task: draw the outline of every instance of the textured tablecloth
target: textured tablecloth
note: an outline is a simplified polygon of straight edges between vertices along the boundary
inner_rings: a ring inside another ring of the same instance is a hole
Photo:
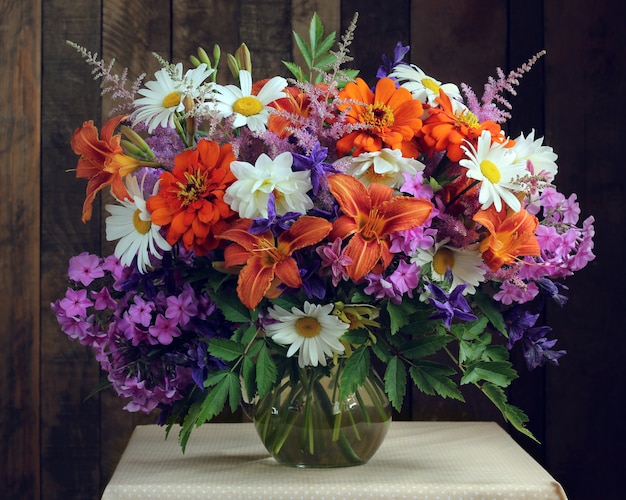
[[[218,423],[206,424],[194,430],[185,454],[181,452],[174,429],[166,441],[164,428],[151,425],[137,427],[103,496],[103,500],[134,499],[198,499],[221,498],[367,499],[372,498],[384,499],[405,498],[431,500],[440,499],[566,499],[563,488],[495,422],[392,422],[389,432],[381,448],[366,465],[335,469],[303,469],[281,466],[268,455],[256,434],[253,424]]]

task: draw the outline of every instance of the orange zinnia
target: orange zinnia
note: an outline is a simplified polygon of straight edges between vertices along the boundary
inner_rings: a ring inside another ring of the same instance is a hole
[[[501,129],[498,124],[490,120],[480,123],[477,117],[471,111],[455,112],[449,97],[440,89],[440,96],[435,99],[440,105],[429,109],[430,116],[425,120],[421,131],[423,135],[422,139],[426,145],[434,151],[445,151],[448,158],[452,161],[456,162],[462,159],[465,153],[461,148],[465,140],[476,146],[477,140],[483,131],[487,130],[491,133],[492,141],[502,142],[504,138],[501,134]]]
[[[119,199],[131,198],[127,191],[122,178],[143,165],[154,165],[153,163],[140,161],[123,154],[120,134],[113,135],[115,128],[128,117],[122,115],[108,120],[102,127],[100,138],[92,120],[84,122],[81,128],[76,129],[71,140],[71,146],[74,152],[80,156],[77,166],[76,177],[89,179],[86,191],[86,198],[83,205],[82,221],[87,222],[92,217],[92,205],[97,193],[109,185],[114,195]]]
[[[390,248],[389,235],[399,231],[412,229],[426,222],[432,211],[432,204],[427,200],[401,196],[393,197],[393,189],[383,184],[373,184],[368,188],[355,178],[345,174],[336,174],[328,177],[330,191],[337,200],[343,213],[334,223],[329,239],[333,241],[336,237],[345,238],[352,235],[343,253],[353,261],[346,269],[350,278],[356,281],[372,270],[379,262],[382,264],[381,271],[389,265],[392,259]]]
[[[236,213],[223,200],[224,192],[236,179],[230,170],[230,163],[236,160],[229,143],[221,147],[213,141],[201,140],[195,150],[188,150],[174,157],[174,171],[161,173],[159,194],[148,198],[147,205],[153,223],[166,227],[166,240],[172,245],[182,239],[185,248],[194,250],[197,255],[204,255],[210,250],[216,248],[219,242],[214,236],[226,225],[228,219]]]
[[[225,264],[226,268],[245,264],[239,273],[237,291],[240,301],[250,309],[254,309],[272,287],[282,283],[292,288],[302,287],[302,281],[296,261],[292,256],[294,251],[317,243],[327,236],[332,227],[331,223],[322,218],[310,216],[302,216],[286,231],[276,238],[270,230],[258,235],[247,232],[253,220],[247,219],[238,220],[220,234],[219,238],[235,242],[224,249]]]
[[[420,101],[413,99],[411,93],[403,88],[396,88],[395,82],[388,78],[382,78],[378,82],[373,93],[362,79],[357,78],[355,82],[348,83],[339,95],[340,99],[347,102],[338,106],[340,111],[348,111],[347,122],[351,124],[364,124],[365,128],[357,129],[340,139],[337,143],[337,151],[340,157],[353,150],[353,155],[357,156],[362,153],[379,151],[384,147],[402,150],[402,156],[415,158],[419,153],[413,138],[421,128],[423,107]]]
[[[480,242],[479,249],[482,253],[483,260],[494,273],[504,265],[513,263],[520,256],[540,256],[540,247],[536,237],[536,230],[538,226],[538,219],[522,208],[517,212],[503,208],[498,213],[493,206],[486,210],[480,210],[474,215],[473,220],[489,230],[489,235]]]

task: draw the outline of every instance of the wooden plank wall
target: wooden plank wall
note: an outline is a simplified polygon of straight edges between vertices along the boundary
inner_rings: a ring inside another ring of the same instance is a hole
[[[534,127],[560,155],[559,187],[565,192],[577,192],[585,215],[596,215],[596,262],[569,282],[571,302],[565,309],[546,312],[562,347],[570,352],[558,368],[541,369],[513,385],[510,397],[530,414],[532,430],[542,439],[540,447],[518,437],[520,443],[563,484],[570,498],[615,498],[623,472],[619,457],[625,445],[624,362],[626,343],[620,314],[624,278],[623,249],[624,178],[621,174],[621,114],[626,64],[621,36],[625,22],[619,0],[592,1],[572,0],[285,0],[92,0],[78,3],[71,0],[0,0],[0,112],[2,127],[0,143],[0,499],[97,499],[110,477],[135,425],[152,419],[122,412],[121,401],[109,393],[84,401],[101,374],[89,351],[67,340],[57,326],[48,304],[64,293],[64,275],[69,257],[82,251],[105,252],[111,249],[102,242],[102,218],[97,210],[90,224],[79,223],[85,186],[64,171],[75,167],[76,159],[69,146],[70,134],[86,119],[101,124],[111,105],[100,100],[98,84],[91,79],[90,69],[64,41],[70,39],[129,69],[130,78],[158,68],[149,51],[183,61],[201,45],[208,48],[218,41],[224,53],[231,52],[244,40],[252,50],[255,79],[286,73],[279,60],[293,58],[291,28],[305,34],[310,15],[317,9],[328,28],[342,33],[357,10],[359,14],[357,36],[350,50],[363,77],[372,82],[382,51],[390,55],[397,41],[412,44],[411,60],[442,81],[465,81],[479,92],[487,76],[493,75],[497,66],[512,70],[543,47],[549,53],[523,82],[513,103],[515,119],[508,123],[511,135]],[[414,394],[412,404],[399,418],[430,419],[499,419],[479,395],[462,406]]]

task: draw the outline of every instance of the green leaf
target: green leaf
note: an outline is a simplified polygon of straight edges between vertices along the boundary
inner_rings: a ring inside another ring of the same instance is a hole
[[[385,363],[390,359],[391,353],[388,345],[381,341],[373,342],[370,346],[372,350],[378,359]]]
[[[385,390],[393,407],[398,411],[400,411],[402,407],[403,401],[406,391],[407,374],[404,364],[397,356],[393,356],[389,361],[384,376]]]
[[[302,55],[308,67],[311,68],[313,67],[313,58],[310,50],[306,43],[298,34],[294,32],[294,39],[298,48]]]
[[[327,36],[322,42],[318,44],[314,53],[314,57],[317,59],[321,58],[325,54],[331,49],[335,42],[336,37],[336,33],[333,32]],[[334,58],[336,59],[335,55],[329,54]]]
[[[310,46],[312,50],[311,53],[314,55],[317,42],[323,35],[324,28],[320,18],[315,11],[309,25],[309,32]]]
[[[229,372],[228,381],[228,399],[231,412],[234,413],[236,412],[242,400],[242,394],[241,381],[238,375],[233,372]]]
[[[360,328],[361,329],[350,330],[343,334],[342,339],[352,344],[363,344],[367,342],[369,338],[369,334],[367,330]]]
[[[484,313],[495,328],[507,338],[508,338],[508,333],[506,329],[502,315],[493,301],[486,295],[482,291],[478,290],[474,295],[474,299],[480,310]]]
[[[179,432],[179,442],[183,453],[185,452],[188,441],[193,430],[196,426],[196,422],[198,421],[198,416],[200,412],[201,404],[200,400],[192,405],[190,407],[184,419]]]
[[[234,372],[221,371],[214,379],[211,383],[212,387],[208,391],[207,395],[201,405],[200,411],[197,417],[196,426],[198,426],[205,422],[210,420],[222,411],[226,403],[227,398],[231,395],[231,398],[237,398],[231,402],[231,407],[237,407],[241,400],[241,387],[239,378]],[[232,388],[236,381],[238,389],[238,398],[237,393],[231,394]],[[204,385],[207,386],[208,378]]]
[[[538,441],[529,429],[527,429],[525,425],[529,420],[527,416],[523,411],[516,407],[507,403],[507,398],[505,392],[499,387],[490,383],[485,383],[480,387],[483,392],[501,412],[503,416],[516,430],[537,442]]]
[[[465,401],[458,387],[448,376],[456,374],[455,370],[448,366],[437,363],[424,361],[414,365],[409,368],[409,373],[413,381],[420,391],[431,396],[437,394],[445,398],[449,397],[461,401]]]
[[[390,330],[392,335],[395,335],[401,328],[409,323],[410,314],[416,311],[415,307],[406,302],[403,302],[399,304],[394,304],[389,301],[386,308],[389,315],[390,323]]]
[[[340,393],[339,397],[343,400],[347,397],[363,384],[370,370],[370,357],[369,350],[366,346],[361,346],[354,351],[350,357],[346,360],[341,377]]]
[[[261,397],[275,384],[278,371],[266,345],[264,343],[259,352],[256,362],[256,383],[259,397]]]
[[[252,312],[241,303],[236,295],[228,294],[220,294],[213,291],[210,295],[212,299],[223,313],[226,320],[237,323],[245,322],[249,322],[255,319],[252,315]]]
[[[233,361],[243,355],[244,349],[243,345],[228,339],[220,338],[212,338],[209,343],[208,350],[211,355],[219,358],[225,361]]]
[[[282,61],[284,65],[285,65],[298,81],[306,81],[306,78],[302,69],[298,64],[291,62],[286,61]]]
[[[479,361],[469,365],[461,380],[461,384],[476,383],[483,380],[494,384],[501,387],[506,387],[519,375],[513,368],[511,363],[507,361]]]
[[[452,340],[450,337],[442,335],[432,335],[426,337],[415,339],[408,342],[400,347],[401,352],[403,356],[409,359],[419,359],[434,354],[446,345]]]

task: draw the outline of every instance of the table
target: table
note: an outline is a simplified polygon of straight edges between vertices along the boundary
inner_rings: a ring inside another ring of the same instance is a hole
[[[567,499],[561,485],[512,439],[498,424],[491,422],[393,422],[382,446],[367,464],[340,469],[301,469],[282,466],[269,456],[256,434],[253,423],[208,423],[194,430],[184,455],[180,449],[175,428],[166,441],[164,428],[153,425],[137,426],[105,492],[102,500],[142,499],[278,498],[353,499],[379,498],[456,499]]]

